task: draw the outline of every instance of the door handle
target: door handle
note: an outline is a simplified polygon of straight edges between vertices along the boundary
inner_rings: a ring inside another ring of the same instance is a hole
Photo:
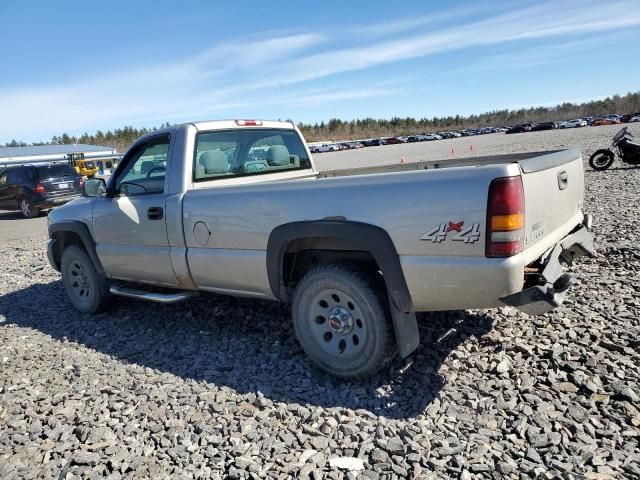
[[[163,217],[163,209],[160,207],[149,207],[147,211],[147,218],[150,220],[161,220]]]
[[[560,190],[564,190],[568,185],[568,175],[566,171],[562,171],[557,174],[558,181],[558,186]]]

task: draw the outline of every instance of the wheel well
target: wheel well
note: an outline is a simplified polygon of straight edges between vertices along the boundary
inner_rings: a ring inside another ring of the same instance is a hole
[[[302,278],[310,269],[319,265],[324,265],[346,263],[355,264],[365,272],[382,279],[380,268],[371,252],[363,250],[349,240],[338,238],[303,238],[290,241],[284,250],[282,268],[282,282],[287,292],[291,292]]]
[[[86,250],[85,246],[81,238],[77,233],[70,231],[61,231],[53,234],[53,238],[56,240],[54,250],[54,260],[59,267],[64,249],[71,245],[76,245],[85,250]]]

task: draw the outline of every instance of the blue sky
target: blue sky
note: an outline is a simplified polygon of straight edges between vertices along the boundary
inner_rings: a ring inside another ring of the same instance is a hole
[[[295,121],[313,122],[335,118],[451,115],[477,113],[493,109],[583,101],[640,89],[638,53],[640,42],[640,0],[581,1],[354,2],[326,0],[322,2],[292,1],[179,2],[110,0],[105,2],[0,0],[0,145],[14,138],[25,142],[45,140],[64,132],[78,134],[127,126],[153,126],[168,122],[224,118],[291,118]]]

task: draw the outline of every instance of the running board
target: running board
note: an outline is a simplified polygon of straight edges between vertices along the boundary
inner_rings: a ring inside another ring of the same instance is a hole
[[[114,295],[143,300],[166,304],[170,304],[180,302],[188,299],[196,295],[197,292],[193,291],[178,291],[175,293],[161,293],[145,291],[119,285],[112,285],[110,288],[110,293]]]

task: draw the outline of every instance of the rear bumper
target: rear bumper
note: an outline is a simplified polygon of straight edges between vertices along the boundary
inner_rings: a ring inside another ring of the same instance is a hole
[[[530,315],[538,315],[546,313],[558,307],[562,304],[569,289],[575,283],[575,279],[564,271],[564,266],[570,266],[575,259],[585,255],[592,256],[595,251],[593,235],[585,225],[590,225],[590,217],[585,217],[585,222],[559,242],[543,260],[541,273],[537,274],[538,284],[529,287],[519,292],[500,298],[501,302],[507,305],[512,306]]]

